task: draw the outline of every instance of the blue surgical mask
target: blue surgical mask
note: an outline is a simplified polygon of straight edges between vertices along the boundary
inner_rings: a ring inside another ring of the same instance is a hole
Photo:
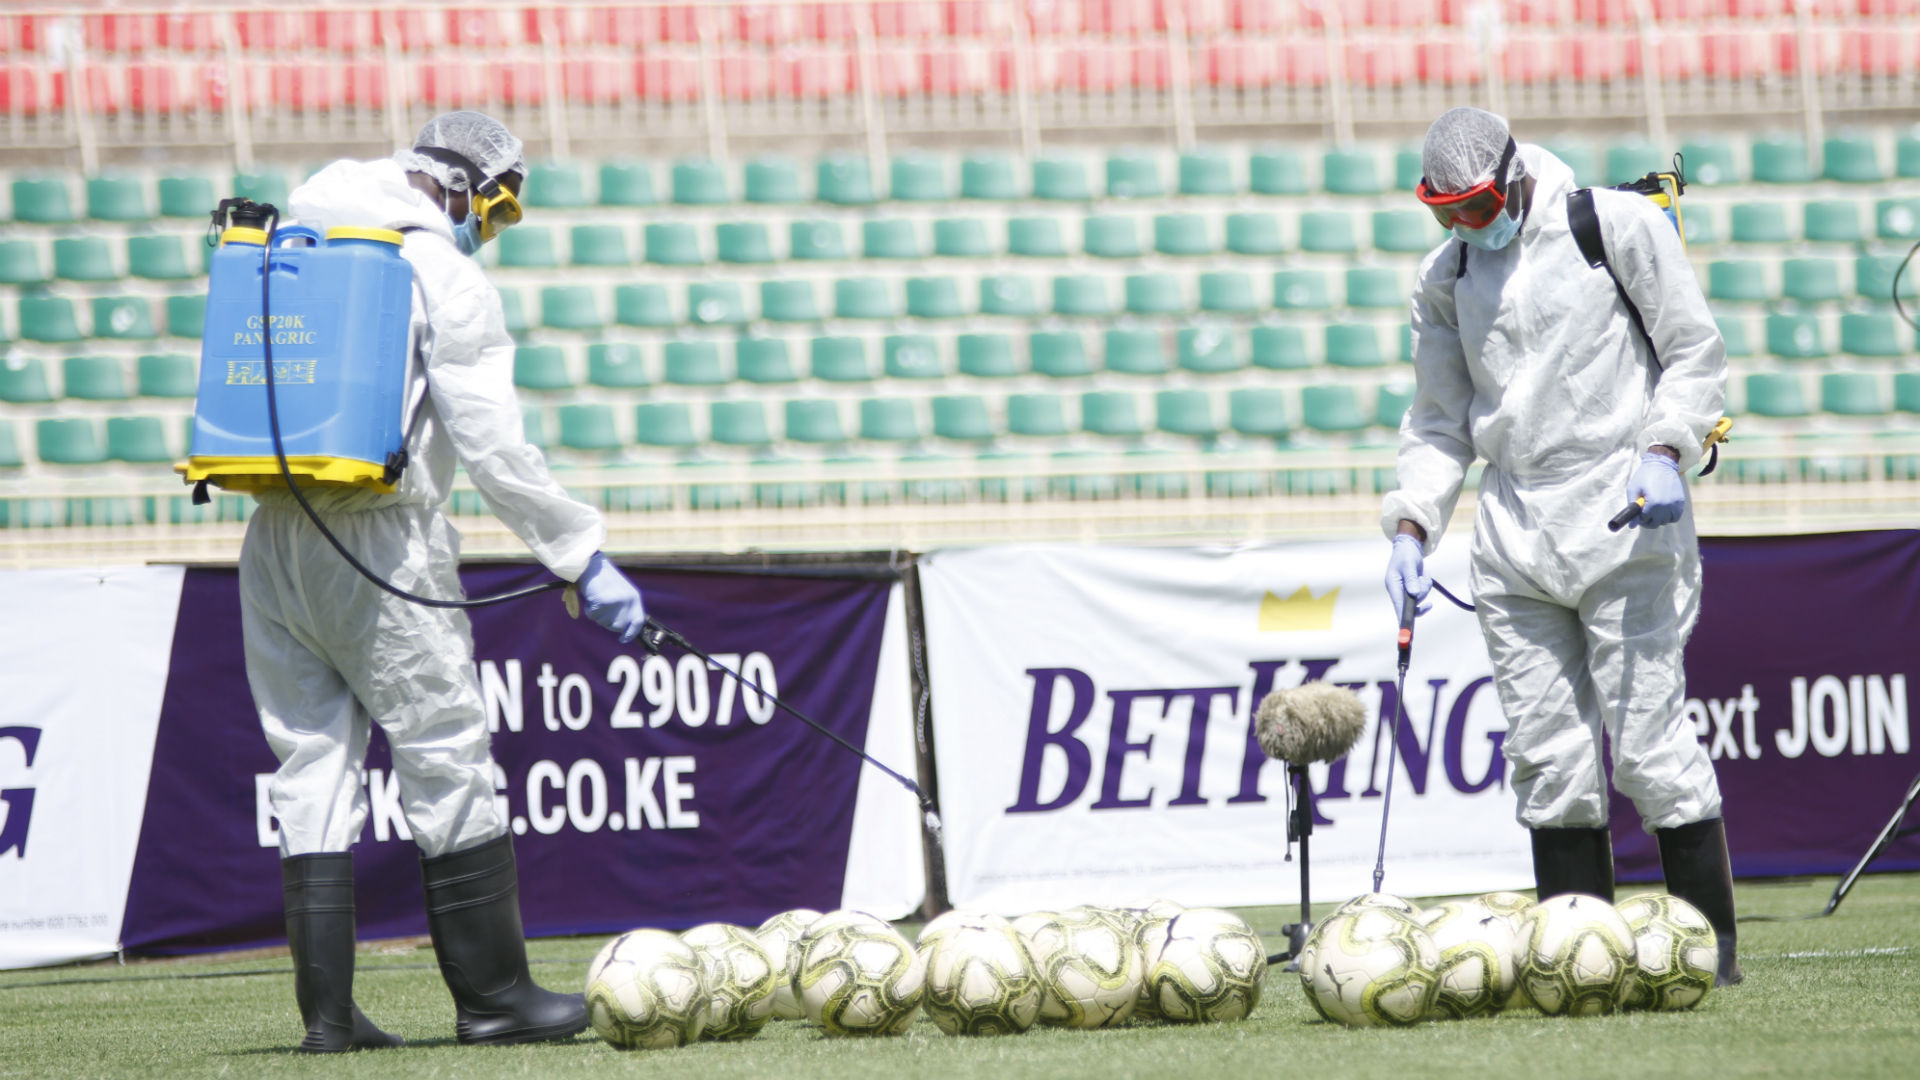
[[[1503,211],[1490,223],[1481,229],[1471,229],[1456,224],[1450,231],[1465,243],[1489,251],[1503,249],[1514,239],[1521,225],[1520,216]]]
[[[465,220],[454,227],[454,241],[457,247],[464,255],[475,258],[482,245],[480,233],[480,221],[478,216],[470,213]]]

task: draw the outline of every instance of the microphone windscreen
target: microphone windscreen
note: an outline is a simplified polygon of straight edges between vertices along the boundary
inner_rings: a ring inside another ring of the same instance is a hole
[[[1272,692],[1261,702],[1256,715],[1256,735],[1266,756],[1298,765],[1336,760],[1350,751],[1366,728],[1366,709],[1357,694],[1339,685],[1317,681]]]

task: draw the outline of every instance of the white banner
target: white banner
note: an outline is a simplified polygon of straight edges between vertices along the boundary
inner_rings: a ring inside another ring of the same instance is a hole
[[[934,731],[951,901],[1008,914],[1089,902],[1130,902],[1159,895],[1188,904],[1278,904],[1299,900],[1298,863],[1287,860],[1285,767],[1267,761],[1251,738],[1250,713],[1267,691],[1316,678],[1355,686],[1375,719],[1348,759],[1311,769],[1319,822],[1311,838],[1313,899],[1338,900],[1369,890],[1381,820],[1394,692],[1397,623],[1381,584],[1389,545],[1378,540],[1205,549],[1020,545],[938,551],[920,562],[933,696]],[[1435,595],[1433,611],[1417,622],[1386,855],[1385,890],[1417,897],[1531,885],[1528,835],[1517,823],[1499,747],[1506,726],[1477,622]],[[1466,587],[1466,545],[1456,543],[1428,562],[1430,570],[1462,596]]]
[[[183,570],[177,567],[0,572],[0,708],[0,968],[31,966],[111,954],[118,948],[131,868],[144,814],[154,742],[167,677]]]

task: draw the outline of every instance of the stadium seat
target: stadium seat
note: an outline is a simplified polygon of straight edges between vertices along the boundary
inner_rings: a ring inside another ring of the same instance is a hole
[[[1733,315],[1715,315],[1715,321],[1722,336],[1727,356],[1736,358],[1751,357],[1757,355],[1747,319]]]
[[[826,220],[802,220],[789,223],[789,250],[791,258],[797,260],[840,260],[850,257],[845,235],[839,223]]]
[[[199,340],[203,337],[205,311],[207,299],[205,294],[171,295],[164,300],[168,335],[172,337]],[[517,331],[512,312],[510,308],[507,313],[506,327],[511,332]],[[518,329],[524,330],[524,316]]]
[[[1909,335],[1901,333],[1903,327],[1890,312],[1850,312],[1842,315],[1840,322],[1840,351],[1846,354],[1867,357],[1898,357],[1907,355],[1911,351]]]
[[[1256,367],[1268,370],[1303,370],[1316,365],[1308,351],[1303,330],[1297,326],[1255,326],[1251,332],[1251,362]]]
[[[631,343],[596,343],[588,346],[588,383],[594,386],[617,389],[631,389],[649,386],[652,382],[639,346]]]
[[[666,384],[686,386],[721,386],[731,381],[722,361],[719,343],[712,341],[669,341],[664,347],[664,376]]]
[[[663,327],[676,325],[679,320],[675,314],[666,287],[660,283],[618,285],[615,289],[616,320],[620,325],[640,327]]]
[[[1680,148],[1687,180],[1690,186],[1695,183],[1711,186],[1737,182],[1739,178],[1733,146],[1728,141],[1707,136],[1701,136],[1683,142]]]
[[[1670,171],[1671,165],[1671,151],[1646,143],[1623,143],[1609,147],[1606,153],[1606,184],[1628,183],[1639,179],[1650,173]]]
[[[215,195],[212,182],[205,176],[196,175],[162,176],[158,182],[159,210],[162,217],[206,220],[208,215],[217,205],[219,198]]]
[[[822,318],[817,294],[812,281],[801,279],[761,282],[760,312],[763,319],[780,322],[815,322]]]
[[[1803,207],[1803,236],[1809,242],[1850,244],[1862,242],[1865,238],[1857,203],[1845,200],[1808,201]]]
[[[904,442],[921,439],[921,431],[913,400],[904,398],[866,398],[859,401],[859,438],[868,441]]]
[[[695,282],[688,286],[687,320],[696,325],[739,325],[750,321],[741,284],[733,281]]]
[[[1848,416],[1879,416],[1887,414],[1889,410],[1881,389],[1882,376],[1866,373],[1828,373],[1821,376],[1821,410],[1830,414]]]
[[[1894,375],[1894,388],[1895,408],[1903,413],[1920,414],[1920,372],[1899,372]]]
[[[788,400],[784,403],[785,437],[792,441],[815,444],[828,444],[844,442],[847,437],[837,402],[823,399]]]
[[[1332,307],[1330,284],[1324,272],[1311,269],[1277,270],[1273,275],[1273,301],[1276,308],[1287,310],[1323,310]]]
[[[938,437],[957,441],[984,442],[992,439],[995,434],[985,399],[977,395],[936,396],[932,401],[933,434]]]
[[[92,301],[92,337],[119,340],[146,340],[157,337],[153,322],[151,305],[147,297],[115,296],[111,297],[95,297]]]
[[[16,440],[14,424],[10,421],[0,420],[0,469],[11,469],[20,467],[24,462]],[[0,518],[0,525],[10,524],[4,518]],[[0,501],[0,510],[4,510],[6,504]]]
[[[1133,258],[1142,255],[1144,250],[1139,235],[1136,218],[1130,215],[1092,215],[1083,220],[1083,248],[1087,255],[1104,258]]]
[[[72,301],[66,297],[29,295],[20,297],[18,304],[18,334],[24,340],[52,343],[62,343],[82,340]]]
[[[1377,426],[1397,430],[1411,405],[1416,390],[1412,384],[1400,383],[1381,387],[1377,392],[1374,422]]]
[[[562,330],[588,330],[601,328],[606,324],[598,309],[597,298],[593,289],[587,286],[546,286],[541,289],[541,325]]]
[[[11,185],[13,221],[34,224],[64,224],[75,220],[67,184],[63,179],[22,177],[14,180]]]
[[[115,265],[108,239],[100,234],[56,238],[53,243],[55,277],[75,281],[98,282],[116,280],[121,276]]]
[[[724,169],[719,162],[703,159],[688,159],[675,162],[671,171],[671,193],[673,202],[682,205],[724,205],[732,201]]]
[[[1359,431],[1370,425],[1370,419],[1362,409],[1355,388],[1346,384],[1306,386],[1301,392],[1303,426],[1314,430],[1332,433]]]
[[[1809,413],[1801,377],[1795,374],[1781,373],[1761,373],[1745,376],[1745,398],[1747,411],[1762,416],[1778,418],[1804,417]]]
[[[1859,134],[1838,134],[1825,139],[1823,157],[1823,175],[1825,179],[1849,183],[1875,183],[1886,179],[1885,173],[1878,161],[1876,143],[1872,136]]]
[[[1336,150],[1327,152],[1323,157],[1324,189],[1330,193],[1346,195],[1373,195],[1382,193],[1385,189],[1380,177],[1375,153],[1363,150]]]
[[[1215,325],[1182,328],[1177,334],[1179,365],[1182,370],[1199,374],[1221,374],[1241,370],[1246,364],[1236,346],[1236,336],[1229,328]]]
[[[1375,323],[1330,324],[1325,327],[1325,355],[1327,364],[1345,367],[1373,367],[1386,365],[1389,361],[1379,346],[1379,337]]]
[[[924,257],[927,252],[922,242],[917,222],[910,219],[876,219],[862,222],[862,255],[869,259],[915,259]]]
[[[604,404],[574,404],[561,406],[558,411],[560,424],[560,445],[570,449],[589,451],[605,451],[619,449],[622,445],[617,430],[612,406]]]
[[[523,432],[529,444],[544,451],[553,448],[554,441],[547,423],[546,410],[538,406],[524,406],[522,410],[523,414]]]
[[[943,157],[922,153],[912,153],[895,156],[890,164],[889,197],[896,201],[944,201],[952,197],[946,174],[946,161]]]
[[[49,403],[55,400],[44,364],[39,358],[30,356],[12,356],[0,365],[0,401],[19,404]]]
[[[697,442],[693,429],[690,405],[684,402],[650,402],[637,405],[635,409],[635,423],[636,441],[639,445],[675,449],[682,449],[694,446]],[[609,407],[606,414],[607,422],[611,425],[612,415]],[[718,438],[718,423],[715,423],[717,442]],[[714,407],[717,411],[721,403],[715,403]]]
[[[628,245],[626,228],[618,224],[574,225],[570,234],[570,262],[576,266],[621,267],[631,265],[633,260]],[[510,230],[501,237],[502,241],[516,230]]]
[[[1346,302],[1348,307],[1390,309],[1407,307],[1410,303],[1411,291],[1402,284],[1396,271],[1389,267],[1351,267],[1346,272]]]
[[[1190,308],[1180,276],[1170,273],[1158,272],[1128,275],[1124,281],[1125,310],[1137,314],[1177,314],[1187,312]]]
[[[707,260],[701,244],[697,226],[688,222],[654,222],[644,226],[645,262],[656,265],[687,266],[703,265]]]
[[[934,319],[958,318],[970,314],[960,296],[959,283],[954,277],[912,277],[906,281],[906,313],[912,317]]]
[[[870,165],[866,157],[853,155],[831,155],[820,160],[817,165],[816,197],[819,201],[839,205],[859,205],[873,203],[876,199]]]
[[[515,349],[514,370],[514,385],[519,388],[545,391],[570,389],[575,385],[568,370],[564,350],[556,345],[521,345]]]
[[[985,258],[998,254],[990,238],[985,221],[977,217],[940,219],[933,222],[934,252],[937,256],[961,258]]]
[[[1259,311],[1264,305],[1257,295],[1253,275],[1242,271],[1209,271],[1200,275],[1199,284],[1200,310],[1210,312],[1233,313],[1250,313]]]
[[[1233,158],[1224,151],[1210,148],[1201,148],[1180,154],[1178,169],[1178,194],[1189,196],[1232,195],[1238,190],[1233,178]]]
[[[1414,192],[1424,177],[1424,169],[1421,149],[1417,147],[1396,149],[1394,156],[1394,187],[1396,191]]]
[[[557,267],[561,264],[555,248],[552,229],[544,226],[530,225],[508,229],[496,239],[499,267],[506,268],[548,269]]]
[[[1284,249],[1277,215],[1266,212],[1240,212],[1227,215],[1226,224],[1226,246],[1229,251],[1245,255],[1268,256],[1280,254]]]
[[[587,194],[585,172],[579,166],[560,162],[539,162],[531,164],[522,186],[520,201],[530,207],[582,207],[590,204]]]
[[[754,447],[768,445],[773,441],[764,404],[759,401],[715,401],[710,406],[710,436],[712,441],[721,445]]]
[[[1920,238],[1920,199],[1912,198],[1880,199],[1875,205],[1876,233],[1882,239],[1911,242]]]
[[[285,208],[290,189],[285,176],[277,172],[265,173],[235,173],[232,178],[231,195]]]
[[[1818,319],[1809,315],[1773,313],[1766,317],[1766,336],[1768,352],[1775,356],[1791,359],[1815,359],[1830,355],[1822,336]]]
[[[1173,435],[1197,438],[1211,438],[1219,435],[1219,426],[1212,413],[1210,396],[1206,391],[1187,389],[1164,389],[1155,392],[1155,427],[1160,431]]]
[[[1086,351],[1083,337],[1078,331],[1036,331],[1029,335],[1030,366],[1035,373],[1057,378],[1081,377],[1092,374],[1093,367]]]
[[[1082,429],[1091,434],[1115,437],[1135,437],[1145,434],[1146,429],[1139,412],[1136,396],[1132,392],[1112,391],[1091,391],[1081,394]]]
[[[48,279],[42,269],[38,244],[28,240],[0,240],[0,285],[32,285],[44,282]]]
[[[123,366],[118,358],[105,356],[75,356],[64,358],[62,365],[63,396],[70,399],[119,401],[129,397]]]
[[[1106,194],[1115,198],[1157,198],[1166,194],[1165,186],[1160,174],[1156,158],[1148,152],[1119,152],[1109,156],[1105,161]]]
[[[1162,332],[1148,329],[1114,329],[1105,330],[1103,337],[1103,368],[1110,372],[1135,375],[1162,375],[1170,370]]]
[[[1160,214],[1153,219],[1154,249],[1161,254],[1179,256],[1194,256],[1213,254],[1217,249],[1211,237],[1207,217],[1197,214]]]
[[[764,385],[792,383],[799,380],[791,358],[788,342],[782,338],[741,338],[736,341],[735,351],[737,376],[744,381]]]
[[[181,280],[199,277],[198,273],[188,266],[182,238],[176,235],[147,235],[130,237],[127,242],[129,272],[131,276],[151,280]]]
[[[739,264],[761,264],[775,261],[766,224],[761,222],[720,223],[715,229],[717,256],[720,262]]]
[[[1317,253],[1350,254],[1357,252],[1358,247],[1352,215],[1345,211],[1308,211],[1300,214],[1300,247],[1302,251]]]
[[[1087,201],[1093,197],[1085,161],[1076,157],[1042,157],[1032,162],[1032,197],[1039,199],[1066,201]]]
[[[1772,299],[1776,295],[1768,282],[1765,264],[1755,260],[1717,260],[1708,265],[1708,297],[1714,300],[1752,302]]]
[[[810,344],[810,373],[813,378],[828,382],[855,383],[871,382],[874,376],[864,339],[850,336],[822,336],[813,338]]]
[[[784,157],[764,156],[748,161],[744,173],[746,202],[764,204],[781,204],[798,203],[805,200],[800,169],[796,163]]]
[[[1731,238],[1736,243],[1784,244],[1793,239],[1789,226],[1784,204],[1775,202],[1761,203],[1738,203],[1731,207]]]
[[[1001,201],[1009,201],[1021,198],[1025,193],[1019,179],[1017,163],[1012,157],[976,151],[967,155],[961,162],[961,194],[962,198]]]
[[[136,362],[138,395],[145,397],[190,399],[197,396],[197,361],[194,356],[182,354],[141,355]]]
[[[1103,276],[1089,275],[1062,275],[1054,277],[1052,285],[1053,310],[1056,314],[1072,316],[1101,316],[1115,314],[1115,306],[1109,279]]]
[[[1018,275],[988,275],[979,280],[979,310],[981,314],[1020,317],[1034,317],[1042,313],[1036,286],[1032,278]]]
[[[50,418],[37,421],[38,458],[44,463],[58,465],[83,465],[100,463],[107,460],[107,449],[101,437],[100,428],[95,420],[80,418]]]
[[[883,340],[883,371],[887,377],[905,379],[941,378],[946,374],[936,339],[930,335],[916,334],[887,335]]]
[[[1707,205],[1698,205],[1690,209],[1682,209],[1682,224],[1685,243],[1694,248],[1718,244],[1724,239],[1722,231],[1718,226],[1714,208]]]
[[[1252,154],[1249,161],[1251,191],[1256,194],[1288,196],[1309,194],[1311,190],[1304,159],[1294,151],[1283,149],[1269,149]]]
[[[163,418],[155,416],[113,416],[106,420],[106,438],[107,456],[113,460],[139,464],[156,464],[173,462],[174,458],[167,445]]]
[[[1440,240],[1432,215],[1425,210],[1415,209],[1375,210],[1372,215],[1372,245],[1378,250],[1397,253],[1423,253],[1432,249]]]
[[[601,164],[598,171],[599,206],[653,206],[657,202],[651,170],[642,162],[608,161]]]
[[[1229,396],[1229,427],[1240,434],[1264,438],[1284,438],[1291,430],[1287,407],[1287,390],[1268,387],[1247,387],[1233,390]]]
[[[1817,303],[1837,301],[1845,296],[1840,281],[1838,260],[1819,258],[1789,258],[1782,263],[1782,296],[1805,303]]]
[[[1065,418],[1064,399],[1062,395],[1047,393],[1012,394],[1007,401],[1007,429],[1011,435],[1048,438],[1068,435],[1070,431]]]
[[[119,175],[104,175],[89,178],[86,183],[88,217],[95,220],[125,222],[144,222],[152,217],[147,202],[144,186],[138,177]]]
[[[1016,217],[1007,220],[1009,255],[1048,258],[1065,257],[1068,253],[1064,240],[1064,231],[1060,219],[1052,217]]]
[[[1799,184],[1809,182],[1813,177],[1804,141],[1794,137],[1754,139],[1751,149],[1751,178],[1758,183]]]
[[[901,314],[890,279],[871,276],[839,278],[834,283],[834,315],[846,319],[882,319],[893,318]]]
[[[1558,139],[1543,140],[1541,145],[1571,169],[1577,186],[1592,186],[1601,182],[1604,174],[1599,156],[1592,147],[1585,144]]]
[[[1001,333],[960,334],[957,343],[959,372],[966,375],[984,378],[1006,378],[1021,374],[1023,370],[1013,351],[1011,336]]]

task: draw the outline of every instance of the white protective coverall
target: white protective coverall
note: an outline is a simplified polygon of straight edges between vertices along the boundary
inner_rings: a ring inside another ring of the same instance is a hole
[[[406,820],[414,841],[428,857],[469,848],[503,834],[506,824],[497,811],[486,714],[474,672],[469,619],[462,611],[423,607],[389,595],[362,577],[335,552],[285,490],[267,490],[249,524],[239,565],[247,677],[269,742],[282,763],[270,789],[283,856],[346,851],[361,833],[369,803],[363,781],[370,718],[381,723],[391,747]],[[414,271],[411,331],[413,392],[426,387],[408,466],[396,492],[306,489],[331,530],[367,567],[406,591],[442,598],[458,598],[459,532],[439,508],[449,494],[457,458],[491,509],[560,578],[576,580],[605,539],[600,513],[572,499],[550,475],[541,452],[527,442],[513,383],[513,351],[498,292],[475,261],[456,250],[447,216],[392,160],[334,162],[290,193],[288,217],[321,232],[338,225],[410,228],[401,251]]]
[[[1684,712],[1683,648],[1698,613],[1701,575],[1693,515],[1667,526],[1610,532],[1605,523],[1625,505],[1627,481],[1649,446],[1673,447],[1684,471],[1700,461],[1703,440],[1724,410],[1725,348],[1677,234],[1660,209],[1638,194],[1596,189],[1593,200],[1611,263],[1644,319],[1654,352],[1636,330],[1604,268],[1589,268],[1569,229],[1565,197],[1576,187],[1569,167],[1538,146],[1521,145],[1519,155],[1537,184],[1516,240],[1499,250],[1471,250],[1465,275],[1456,279],[1462,243],[1450,239],[1423,261],[1411,307],[1417,391],[1400,433],[1399,490],[1386,497],[1382,523],[1390,537],[1404,518],[1423,527],[1429,555],[1441,541],[1467,472],[1476,457],[1486,460],[1476,512],[1471,585],[1509,727],[1504,745],[1523,826],[1601,828],[1608,823],[1607,791],[1600,763],[1603,724],[1613,750],[1614,784],[1634,802],[1649,829],[1673,827],[1721,815],[1720,795],[1710,762]]]

